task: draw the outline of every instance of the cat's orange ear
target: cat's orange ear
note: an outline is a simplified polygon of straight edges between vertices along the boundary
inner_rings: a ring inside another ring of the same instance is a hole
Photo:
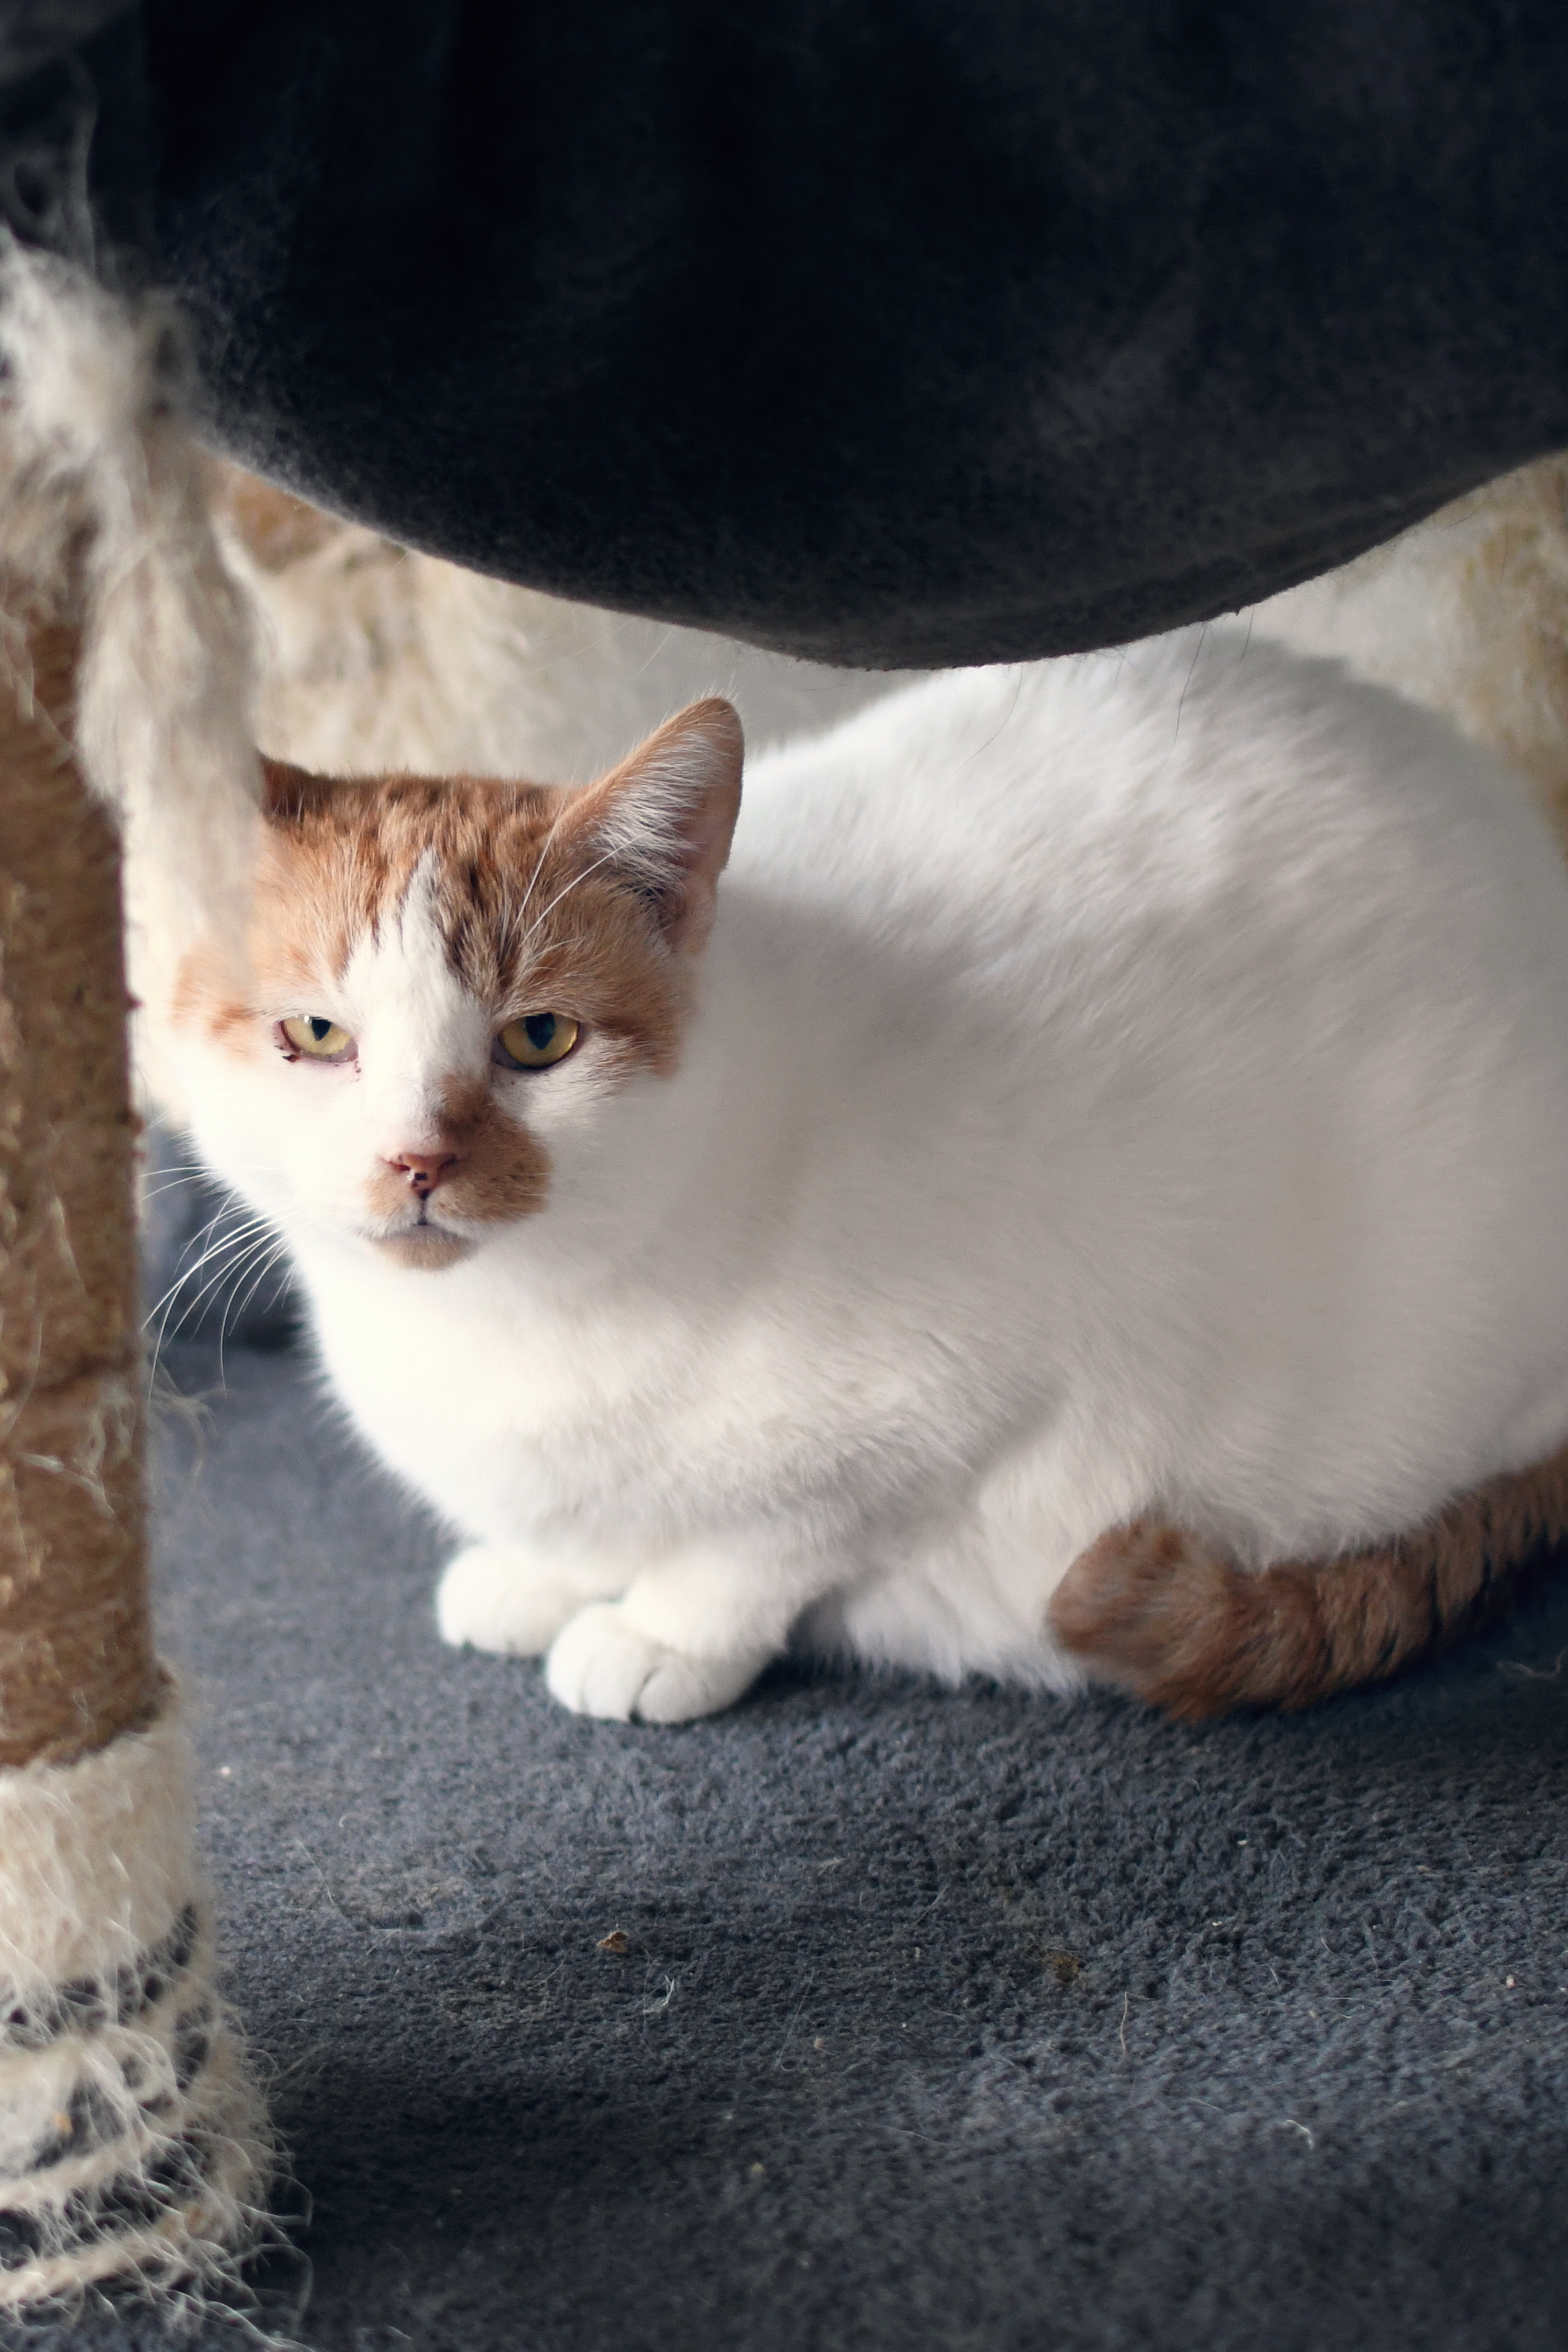
[[[693,704],[674,717],[607,776],[581,792],[571,822],[584,850],[620,866],[637,892],[650,902],[671,946],[687,954],[700,949],[711,923],[718,877],[727,861],[741,801],[743,737],[738,714],[727,700],[713,697]]]

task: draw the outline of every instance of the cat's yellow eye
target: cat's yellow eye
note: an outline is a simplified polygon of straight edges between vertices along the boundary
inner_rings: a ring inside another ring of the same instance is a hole
[[[518,1069],[539,1069],[560,1061],[573,1049],[580,1034],[580,1024],[568,1015],[544,1011],[512,1022],[500,1031],[495,1041],[492,1056],[503,1066]]]
[[[354,1042],[345,1029],[322,1016],[297,1016],[285,1019],[279,1024],[281,1038],[293,1052],[320,1062],[344,1059],[352,1050]]]

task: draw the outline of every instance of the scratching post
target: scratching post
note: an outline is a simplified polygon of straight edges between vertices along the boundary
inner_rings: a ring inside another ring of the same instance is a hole
[[[37,625],[22,642],[27,667],[0,688],[0,1066],[5,1086],[0,1145],[0,1767],[73,1759],[152,1721],[160,1706],[146,1581],[141,1467],[137,1291],[132,1230],[133,1121],[127,1084],[118,842],[108,813],[85,787],[67,747],[79,638],[71,627]]]
[[[157,2294],[221,2285],[252,2231],[266,2172],[264,2124],[232,2027],[212,1989],[209,1912],[194,1851],[191,1758],[172,1685],[154,1658],[148,1593],[133,1183],[136,1125],[128,1087],[119,822],[157,848],[161,832],[144,804],[165,764],[174,802],[214,748],[204,717],[237,709],[234,684],[212,685],[225,621],[191,556],[194,463],[160,382],[155,342],[125,310],[55,268],[0,256],[0,341],[7,368],[0,425],[0,2311],[43,2307],[118,2277]],[[208,769],[215,793],[244,787],[236,751]],[[188,856],[177,887],[199,895],[204,877]]]

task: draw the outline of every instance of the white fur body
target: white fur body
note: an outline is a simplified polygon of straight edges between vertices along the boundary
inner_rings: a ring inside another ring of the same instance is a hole
[[[379,1455],[468,1538],[440,1603],[448,1636],[552,1655],[552,1686],[591,1712],[676,1716],[726,1703],[790,1640],[932,1669],[1070,1682],[1045,1623],[1047,1598],[1076,1554],[1113,1524],[1146,1510],[1218,1534],[1246,1561],[1328,1554],[1419,1523],[1451,1494],[1543,1456],[1568,1436],[1568,874],[1523,785],[1436,719],[1340,673],[1224,630],[1034,668],[940,677],[752,768],[679,1071],[608,1091],[574,1060],[529,1084],[526,1116],[553,1162],[548,1203],[439,1274],[392,1266],[346,1220],[381,1100],[393,1128],[458,1051],[483,1054],[485,1019],[445,966],[416,893],[328,1012],[366,1040],[366,1084],[305,1121],[300,1074],[279,1061],[260,1082],[209,1045],[182,1046],[195,1134],[210,1160],[289,1236],[334,1389]]]

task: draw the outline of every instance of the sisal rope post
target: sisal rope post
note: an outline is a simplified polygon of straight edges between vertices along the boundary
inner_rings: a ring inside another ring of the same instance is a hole
[[[174,1690],[153,1651],[147,1562],[134,1186],[137,1125],[129,1089],[119,807],[128,825],[162,740],[190,718],[191,667],[163,657],[218,627],[184,541],[195,457],[167,415],[131,314],[39,264],[0,265],[0,341],[8,376],[0,427],[0,2313],[39,2314],[113,2281],[183,2303],[233,2286],[237,2257],[255,2238],[270,2165],[264,2116],[232,2021],[214,1991],[210,1908],[195,1852],[193,1762]],[[195,724],[186,788],[224,774]],[[147,453],[159,434],[173,491],[158,491]],[[187,894],[202,875],[185,872],[168,885]]]
[[[26,656],[0,685],[0,1767],[69,1760],[153,1719],[162,1696],[152,1641],[142,1485],[138,1298],[132,1215],[135,1120],[128,1085],[118,842],[110,814],[84,785],[68,744],[79,633],[58,622],[32,627],[18,648]]]

